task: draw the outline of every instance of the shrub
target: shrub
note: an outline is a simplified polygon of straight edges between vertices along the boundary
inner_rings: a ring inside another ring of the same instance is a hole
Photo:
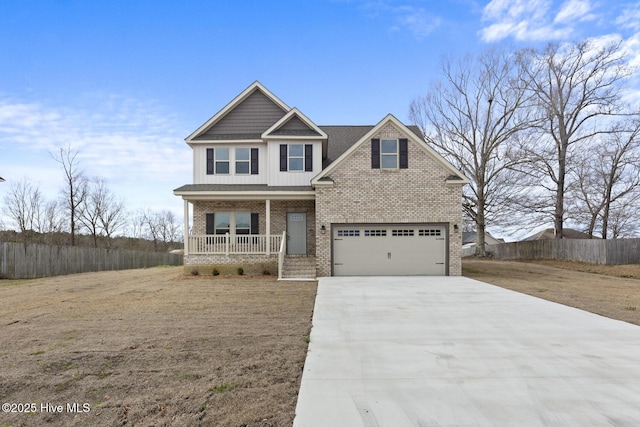
[[[244,271],[242,267],[239,267],[237,270],[237,274],[239,275],[243,275],[244,273]]]
[[[191,270],[191,275],[193,276],[197,276],[199,275],[199,271],[198,269],[195,269]]]
[[[218,269],[217,268],[213,268],[212,274],[214,275],[212,276],[218,276],[220,273]]]

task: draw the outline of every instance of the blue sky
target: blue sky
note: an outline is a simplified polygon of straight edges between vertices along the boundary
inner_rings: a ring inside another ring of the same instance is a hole
[[[107,0],[41,1],[22,0],[0,2],[0,176],[8,181],[0,185],[0,207],[11,182],[27,177],[49,198],[56,197],[62,185],[62,172],[49,153],[68,145],[80,152],[80,162],[87,175],[106,178],[112,191],[126,199],[129,209],[170,209],[182,217],[182,202],[171,190],[191,181],[191,152],[183,139],[254,81],[259,80],[289,106],[298,108],[317,124],[375,124],[389,112],[406,122],[410,101],[426,92],[429,82],[438,77],[438,67],[443,56],[457,57],[503,43],[514,47],[541,46],[547,42],[616,37],[623,39],[631,57],[640,59],[640,2],[614,2],[603,0],[432,0],[178,1]],[[5,216],[4,226],[12,226]]]

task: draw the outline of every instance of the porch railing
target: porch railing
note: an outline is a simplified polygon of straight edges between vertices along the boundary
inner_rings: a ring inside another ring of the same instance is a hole
[[[286,252],[286,231],[284,231],[281,237],[280,246],[278,253],[278,280],[281,280],[283,277],[284,259]]]
[[[228,233],[224,235],[194,235],[188,236],[188,241],[189,254],[275,254],[279,252],[282,235],[231,235]]]

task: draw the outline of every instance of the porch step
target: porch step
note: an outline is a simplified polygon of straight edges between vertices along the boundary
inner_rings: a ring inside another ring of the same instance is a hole
[[[315,280],[316,276],[316,258],[313,256],[296,256],[286,255],[284,261],[282,279],[306,279]]]

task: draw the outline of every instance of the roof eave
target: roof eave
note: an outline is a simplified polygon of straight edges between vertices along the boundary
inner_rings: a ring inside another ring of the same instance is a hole
[[[268,199],[277,200],[315,200],[315,191],[174,191],[174,195],[181,196],[183,200],[195,201],[202,200],[264,200]]]
[[[218,144],[247,144],[264,143],[264,140],[260,139],[239,139],[235,140],[231,139],[222,140],[216,139],[201,139],[197,140],[187,141],[188,146],[205,145]]]

